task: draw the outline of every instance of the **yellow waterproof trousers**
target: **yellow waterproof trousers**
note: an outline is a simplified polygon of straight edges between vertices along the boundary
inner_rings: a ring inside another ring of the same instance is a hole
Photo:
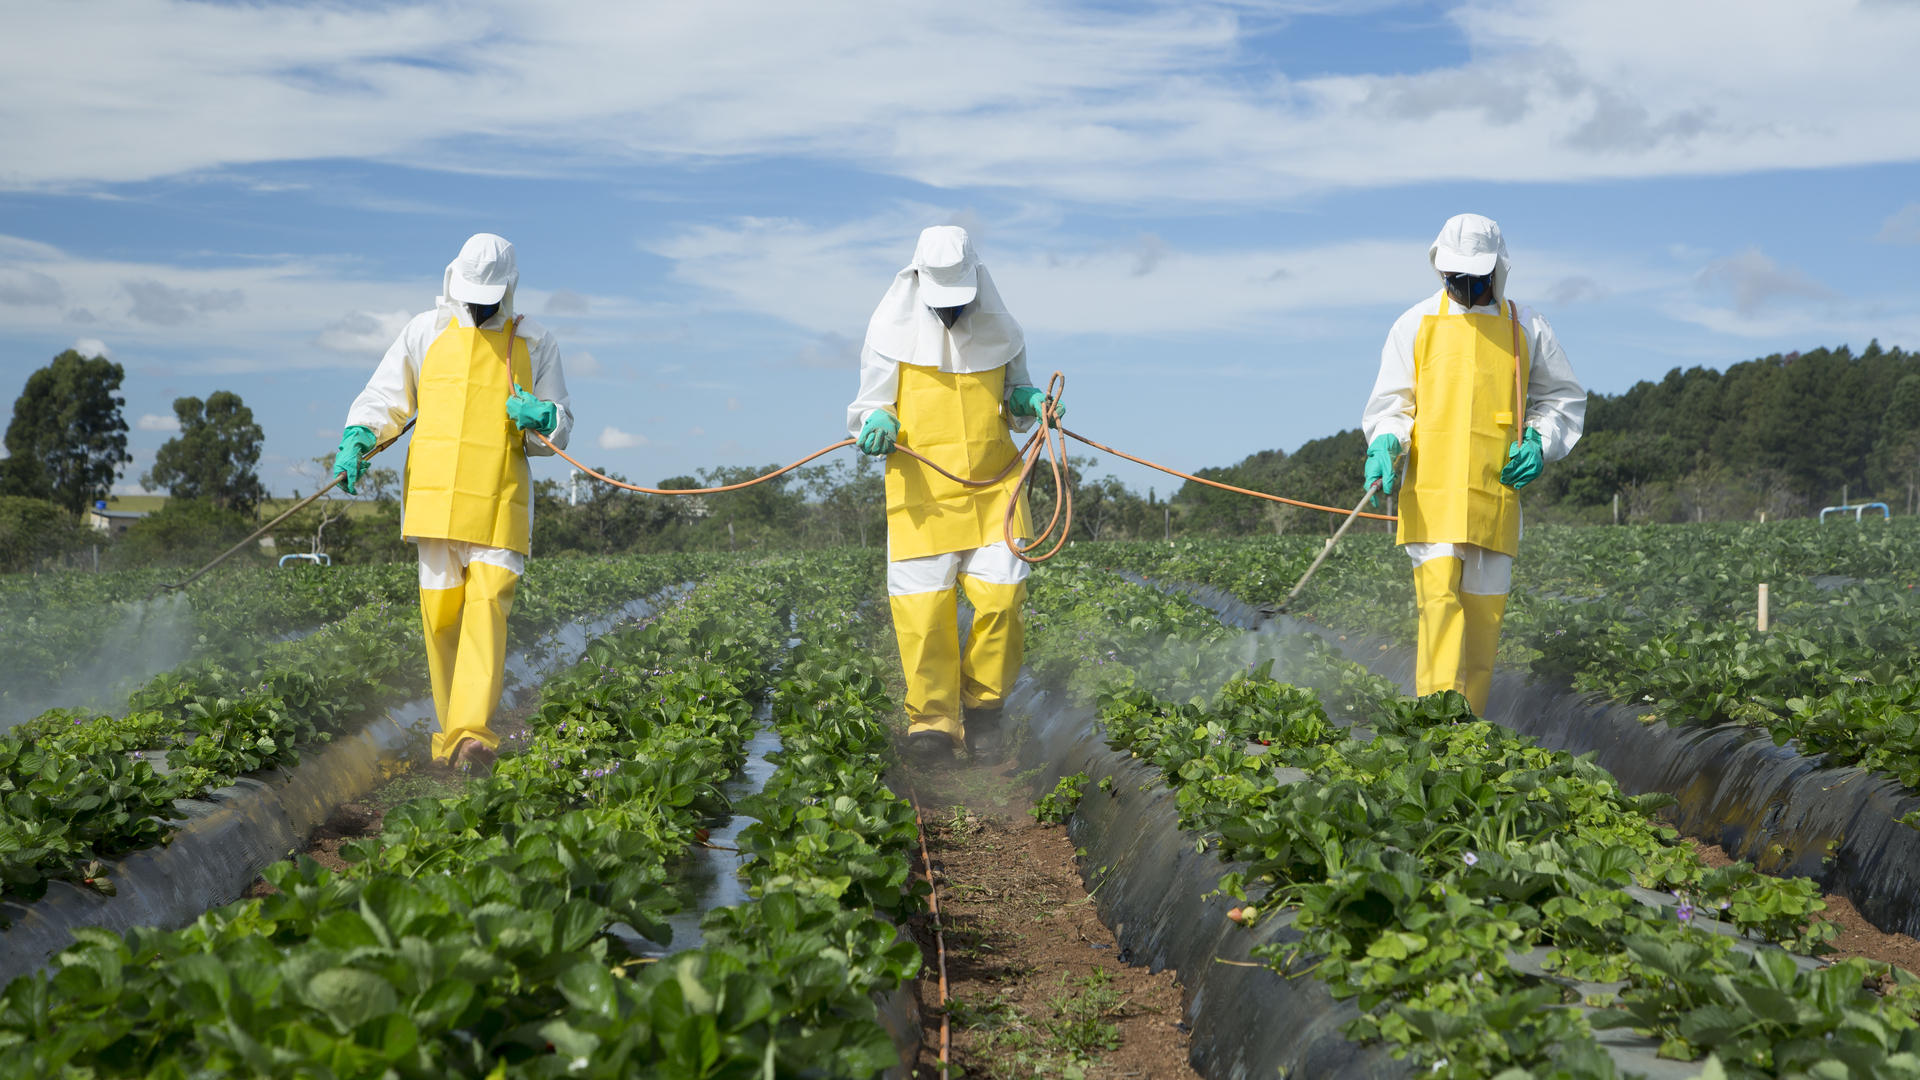
[[[464,739],[474,739],[493,749],[500,741],[488,725],[504,687],[507,624],[519,579],[511,570],[475,561],[466,566],[466,580],[460,587],[420,590],[433,700],[442,730],[431,739],[434,759],[446,760]]]
[[[1000,707],[1016,681],[1023,660],[1025,583],[995,584],[962,573],[957,582],[976,611],[964,657],[958,644],[957,595],[954,588],[889,597],[907,685],[905,705],[909,720],[909,733],[932,730],[946,733],[959,749],[964,747],[963,707],[976,709]]]
[[[1419,620],[1415,691],[1420,696],[1452,689],[1465,695],[1477,716],[1486,708],[1507,596],[1461,593],[1462,559],[1442,556],[1419,564],[1414,569]]]

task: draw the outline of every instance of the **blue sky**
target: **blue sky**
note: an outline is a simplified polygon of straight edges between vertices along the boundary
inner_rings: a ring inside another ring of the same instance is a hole
[[[705,466],[786,462],[840,435],[865,319],[925,225],[966,224],[1028,334],[1032,370],[1067,373],[1072,426],[1113,445],[1189,469],[1355,427],[1388,325],[1435,287],[1423,253],[1447,216],[1471,210],[1501,221],[1516,265],[1510,291],[1552,320],[1586,386],[1611,393],[1671,369],[1841,343],[1920,347],[1920,110],[1903,87],[1920,38],[1920,5],[1905,3],[1074,4],[984,0],[962,11],[938,4],[218,4],[152,0],[78,0],[10,14],[16,56],[0,85],[0,385],[15,387],[56,352],[86,340],[125,364],[136,481],[164,439],[174,396],[236,390],[268,431],[264,478],[280,493],[311,484],[292,470],[334,446],[346,408],[406,315],[430,307],[444,266],[473,231],[505,234],[520,251],[523,309],[559,334],[572,387],[578,457],[647,483]],[[1116,461],[1111,470],[1142,490],[1168,479]]]

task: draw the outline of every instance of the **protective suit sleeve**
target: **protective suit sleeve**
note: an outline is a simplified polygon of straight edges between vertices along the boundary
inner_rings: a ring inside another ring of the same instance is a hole
[[[534,385],[527,388],[535,397],[556,404],[556,428],[548,437],[554,445],[566,449],[573,422],[558,342],[552,333],[530,319],[524,319],[520,327],[520,336],[527,340]],[[553,452],[544,442],[526,435],[523,442],[528,456],[553,456]]]
[[[1007,419],[1012,430],[1017,433],[1024,433],[1030,430],[1037,421],[1037,417],[1016,415],[1004,405],[1016,387],[1033,386],[1028,371],[1024,346],[1007,365],[1003,402],[1003,416]]]
[[[898,366],[895,361],[882,356],[869,346],[863,344],[860,359],[860,384],[858,394],[848,410],[848,432],[851,437],[858,438],[869,414],[877,409],[884,409],[897,418],[898,384],[899,379]]]
[[[1423,313],[1421,304],[1403,314],[1392,327],[1384,345],[1375,385],[1363,412],[1362,423],[1364,439],[1369,446],[1382,434],[1392,434],[1404,445],[1411,441],[1415,409],[1415,390],[1414,345]]]
[[[1528,335],[1531,363],[1525,425],[1539,432],[1544,460],[1549,463],[1562,459],[1572,450],[1582,434],[1587,397],[1551,327],[1543,317],[1529,307],[1521,307],[1521,321]]]
[[[383,357],[366,386],[350,407],[344,426],[363,426],[375,432],[381,442],[393,438],[416,412],[419,365],[436,333],[436,312],[426,312],[412,319]]]

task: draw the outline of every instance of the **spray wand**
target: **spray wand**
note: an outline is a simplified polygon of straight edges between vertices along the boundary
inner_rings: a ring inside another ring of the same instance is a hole
[[[337,472],[329,482],[215,558],[186,579],[176,583],[164,583],[156,587],[145,599],[150,602],[162,592],[180,590],[195,582],[230,557],[243,549],[289,518],[325,495],[342,482],[346,474]],[[361,458],[362,463],[370,462],[373,457],[386,449],[413,428],[415,421],[410,418],[394,436],[378,444]]]
[[[1285,614],[1302,592],[1313,575],[1330,555],[1336,545],[1356,520],[1375,493],[1381,489],[1382,481],[1376,478],[1368,487],[1336,532],[1327,540],[1326,544],[1288,595],[1275,609],[1261,609],[1261,613],[1269,618]],[[1395,459],[1393,471],[1397,474],[1405,456],[1404,452]]]

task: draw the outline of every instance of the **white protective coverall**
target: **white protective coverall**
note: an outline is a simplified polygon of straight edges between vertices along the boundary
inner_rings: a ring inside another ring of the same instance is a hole
[[[908,685],[909,734],[939,730],[961,745],[966,735],[962,710],[997,710],[1010,690],[1022,662],[1024,585],[1029,566],[1014,556],[1002,537],[1005,509],[1018,474],[990,489],[966,489],[938,476],[905,454],[893,453],[887,460],[888,589]],[[857,438],[871,412],[886,410],[901,423],[898,444],[926,455],[952,473],[973,480],[989,480],[1016,451],[1009,432],[1029,430],[1035,418],[1013,416],[1005,401],[1016,387],[1031,386],[1022,333],[962,228],[942,225],[922,232],[912,263],[899,272],[871,318],[861,355],[860,391],[848,410],[848,430]],[[976,615],[964,658],[958,651],[956,584],[965,590]],[[950,328],[933,309],[966,306]],[[1022,502],[1015,538],[1030,539]]]
[[[1420,694],[1458,688],[1478,711],[1484,710],[1506,597],[1511,588],[1513,555],[1469,542],[1406,540],[1402,542],[1414,565],[1421,606],[1421,654],[1415,689]],[[1414,457],[1422,363],[1443,364],[1447,356],[1418,356],[1421,340],[1431,341],[1435,323],[1452,315],[1490,316],[1485,340],[1506,350],[1505,324],[1517,309],[1504,296],[1510,261],[1497,223],[1480,215],[1462,214],[1449,220],[1428,251],[1435,273],[1493,274],[1493,303],[1463,310],[1442,290],[1407,311],[1394,323],[1383,348],[1379,373],[1362,419],[1368,445],[1381,434],[1394,434]],[[1527,365],[1525,427],[1539,432],[1544,461],[1557,461],[1569,453],[1582,434],[1586,397],[1550,324],[1533,308],[1519,305],[1517,314]],[[1402,518],[1413,492],[1401,491]],[[1510,386],[1512,367],[1509,359],[1505,378]]]
[[[402,331],[351,408],[345,424],[370,428],[382,442],[398,433],[408,418],[419,418],[406,466],[410,497],[418,475],[447,470],[457,440],[486,435],[511,441],[505,473],[494,473],[493,487],[501,487],[499,476],[519,476],[512,493],[478,491],[497,500],[495,516],[476,531],[449,525],[448,514],[425,515],[412,497],[403,506],[402,537],[418,547],[422,607],[439,732],[434,735],[433,755],[444,760],[467,738],[494,748],[499,741],[488,725],[503,688],[507,620],[519,577],[524,574],[532,503],[524,456],[551,456],[552,451],[529,434],[511,428],[495,431],[494,414],[507,425],[504,395],[511,392],[499,342],[513,319],[518,276],[513,246],[501,237],[483,233],[471,237],[447,269],[435,309],[415,316]],[[556,406],[556,426],[548,438],[564,449],[573,423],[557,339],[533,319],[520,320],[513,345],[515,380],[530,373],[529,393]],[[500,304],[499,310],[476,329],[463,298]],[[462,412],[446,390],[471,394],[471,412]],[[434,356],[427,394],[422,394],[422,370]],[[435,441],[423,435],[432,426],[451,436]],[[472,344],[470,368],[465,344]]]

